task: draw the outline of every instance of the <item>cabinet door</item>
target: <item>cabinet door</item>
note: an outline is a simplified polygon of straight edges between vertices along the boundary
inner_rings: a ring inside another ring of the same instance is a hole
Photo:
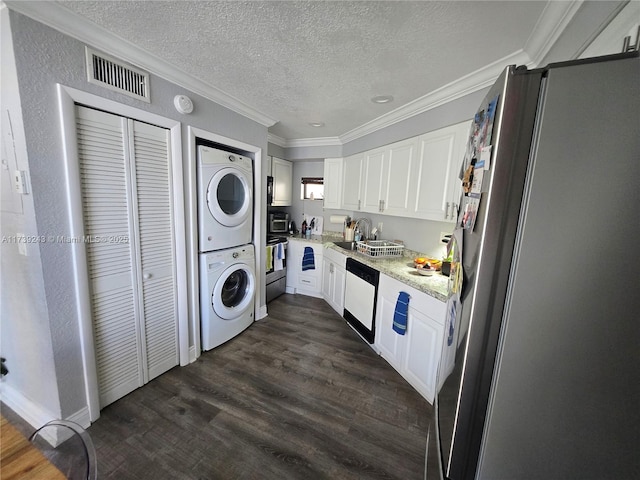
[[[334,265],[331,261],[324,257],[322,265],[323,265],[322,292],[324,300],[331,305],[332,303],[333,279],[332,273],[333,271]]]
[[[272,206],[292,206],[292,163],[288,161],[280,159],[276,157],[272,157],[273,194]]]
[[[346,270],[340,267],[336,264],[334,264],[334,270],[333,274],[334,278],[334,284],[333,297],[334,309],[338,314],[342,316],[344,311],[344,294],[345,290]]]
[[[402,370],[402,361],[404,350],[404,344],[405,338],[397,333],[392,329],[393,323],[393,319],[397,296],[397,291],[386,289],[382,291],[382,284],[380,284],[376,310],[376,335],[375,344],[383,358],[399,372]]]
[[[364,154],[362,153],[344,158],[342,194],[342,208],[346,210],[359,211],[361,208],[361,194],[363,170]]]
[[[343,315],[344,305],[345,275],[346,274],[345,269],[325,257],[323,260],[322,285],[322,293],[325,300],[338,314]]]
[[[378,149],[365,153],[364,166],[364,180],[362,200],[362,211],[372,213],[381,213],[382,209],[381,205],[384,179],[385,175],[385,163],[386,151],[383,149]]]
[[[410,192],[415,192],[417,187],[417,180],[414,173],[417,169],[417,139],[413,138],[408,140],[396,143],[389,146],[383,174],[383,193],[381,197],[383,201],[381,213],[400,216],[406,216],[410,214],[411,210],[410,200],[415,197]]]
[[[434,399],[436,376],[442,348],[442,326],[415,309],[410,308],[408,318],[408,333],[403,368],[403,373],[406,379],[432,403]]]
[[[468,125],[467,121],[460,124],[448,127],[420,136],[418,145],[419,157],[419,166],[417,176],[418,185],[413,208],[414,216],[431,220],[455,222],[453,203],[459,202],[459,189],[455,188],[459,182],[458,175],[464,152],[464,145],[466,145],[466,134],[463,133]]]
[[[322,298],[323,259],[322,249],[321,245],[302,242],[297,242],[299,246],[298,254],[293,259],[297,273],[296,293]],[[302,270],[302,263],[305,247],[310,247],[313,249],[314,265],[314,269]]]
[[[301,243],[296,241],[289,241],[286,255],[287,259],[287,264],[286,268],[287,272],[286,279],[286,293],[294,293],[297,285],[298,271],[300,268],[296,261],[301,255]]]
[[[330,209],[341,209],[343,163],[343,158],[327,158],[324,162],[324,200],[323,207]]]

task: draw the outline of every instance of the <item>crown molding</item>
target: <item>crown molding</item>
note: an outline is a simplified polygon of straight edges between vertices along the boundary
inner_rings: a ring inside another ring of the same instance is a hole
[[[268,133],[267,137],[268,143],[274,144],[284,148],[288,147],[287,146],[287,140],[274,134],[270,133]]]
[[[268,133],[268,142],[285,148],[308,147],[342,146],[343,143],[339,137],[318,137],[288,140],[271,133]]]
[[[154,74],[191,91],[267,127],[274,125],[277,120],[259,111],[238,99],[196,78],[178,70],[175,66],[145,51],[139,47],[113,34],[58,4],[48,1],[29,1],[5,0],[9,9],[20,13],[102,51],[147,70]]]
[[[340,137],[314,137],[316,138],[293,139],[286,142],[287,143],[286,147],[315,147],[338,146],[342,146],[344,142],[342,141]]]
[[[492,85],[507,65],[513,64],[530,66],[531,61],[526,52],[520,50],[469,74],[434,91],[373,120],[340,136],[340,140],[344,144],[425,112]]]
[[[533,62],[533,66],[537,66],[551,49],[574,16],[583,4],[583,0],[574,0],[569,2],[563,2],[551,1],[547,3],[531,34],[523,49],[529,54]]]

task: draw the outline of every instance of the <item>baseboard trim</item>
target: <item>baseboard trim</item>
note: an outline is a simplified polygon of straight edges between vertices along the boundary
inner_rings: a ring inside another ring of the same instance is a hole
[[[2,382],[2,388],[0,392],[1,401],[10,408],[24,420],[36,429],[50,421],[58,418],[56,415],[26,397],[20,392],[5,382]]]

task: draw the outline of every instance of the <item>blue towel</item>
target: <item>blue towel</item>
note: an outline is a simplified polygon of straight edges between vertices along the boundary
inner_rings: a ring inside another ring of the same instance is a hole
[[[314,256],[313,247],[306,246],[304,250],[302,261],[302,269],[303,271],[307,270],[311,270],[315,269]]]
[[[397,334],[403,335],[406,333],[407,325],[407,319],[409,299],[410,297],[408,293],[401,291],[398,296],[394,313],[393,324],[393,329]]]

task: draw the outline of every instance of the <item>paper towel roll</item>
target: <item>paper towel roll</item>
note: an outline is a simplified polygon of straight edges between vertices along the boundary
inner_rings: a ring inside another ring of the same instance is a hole
[[[330,223],[343,224],[344,224],[345,221],[347,217],[345,214],[345,216],[335,215],[331,215],[330,218]]]

